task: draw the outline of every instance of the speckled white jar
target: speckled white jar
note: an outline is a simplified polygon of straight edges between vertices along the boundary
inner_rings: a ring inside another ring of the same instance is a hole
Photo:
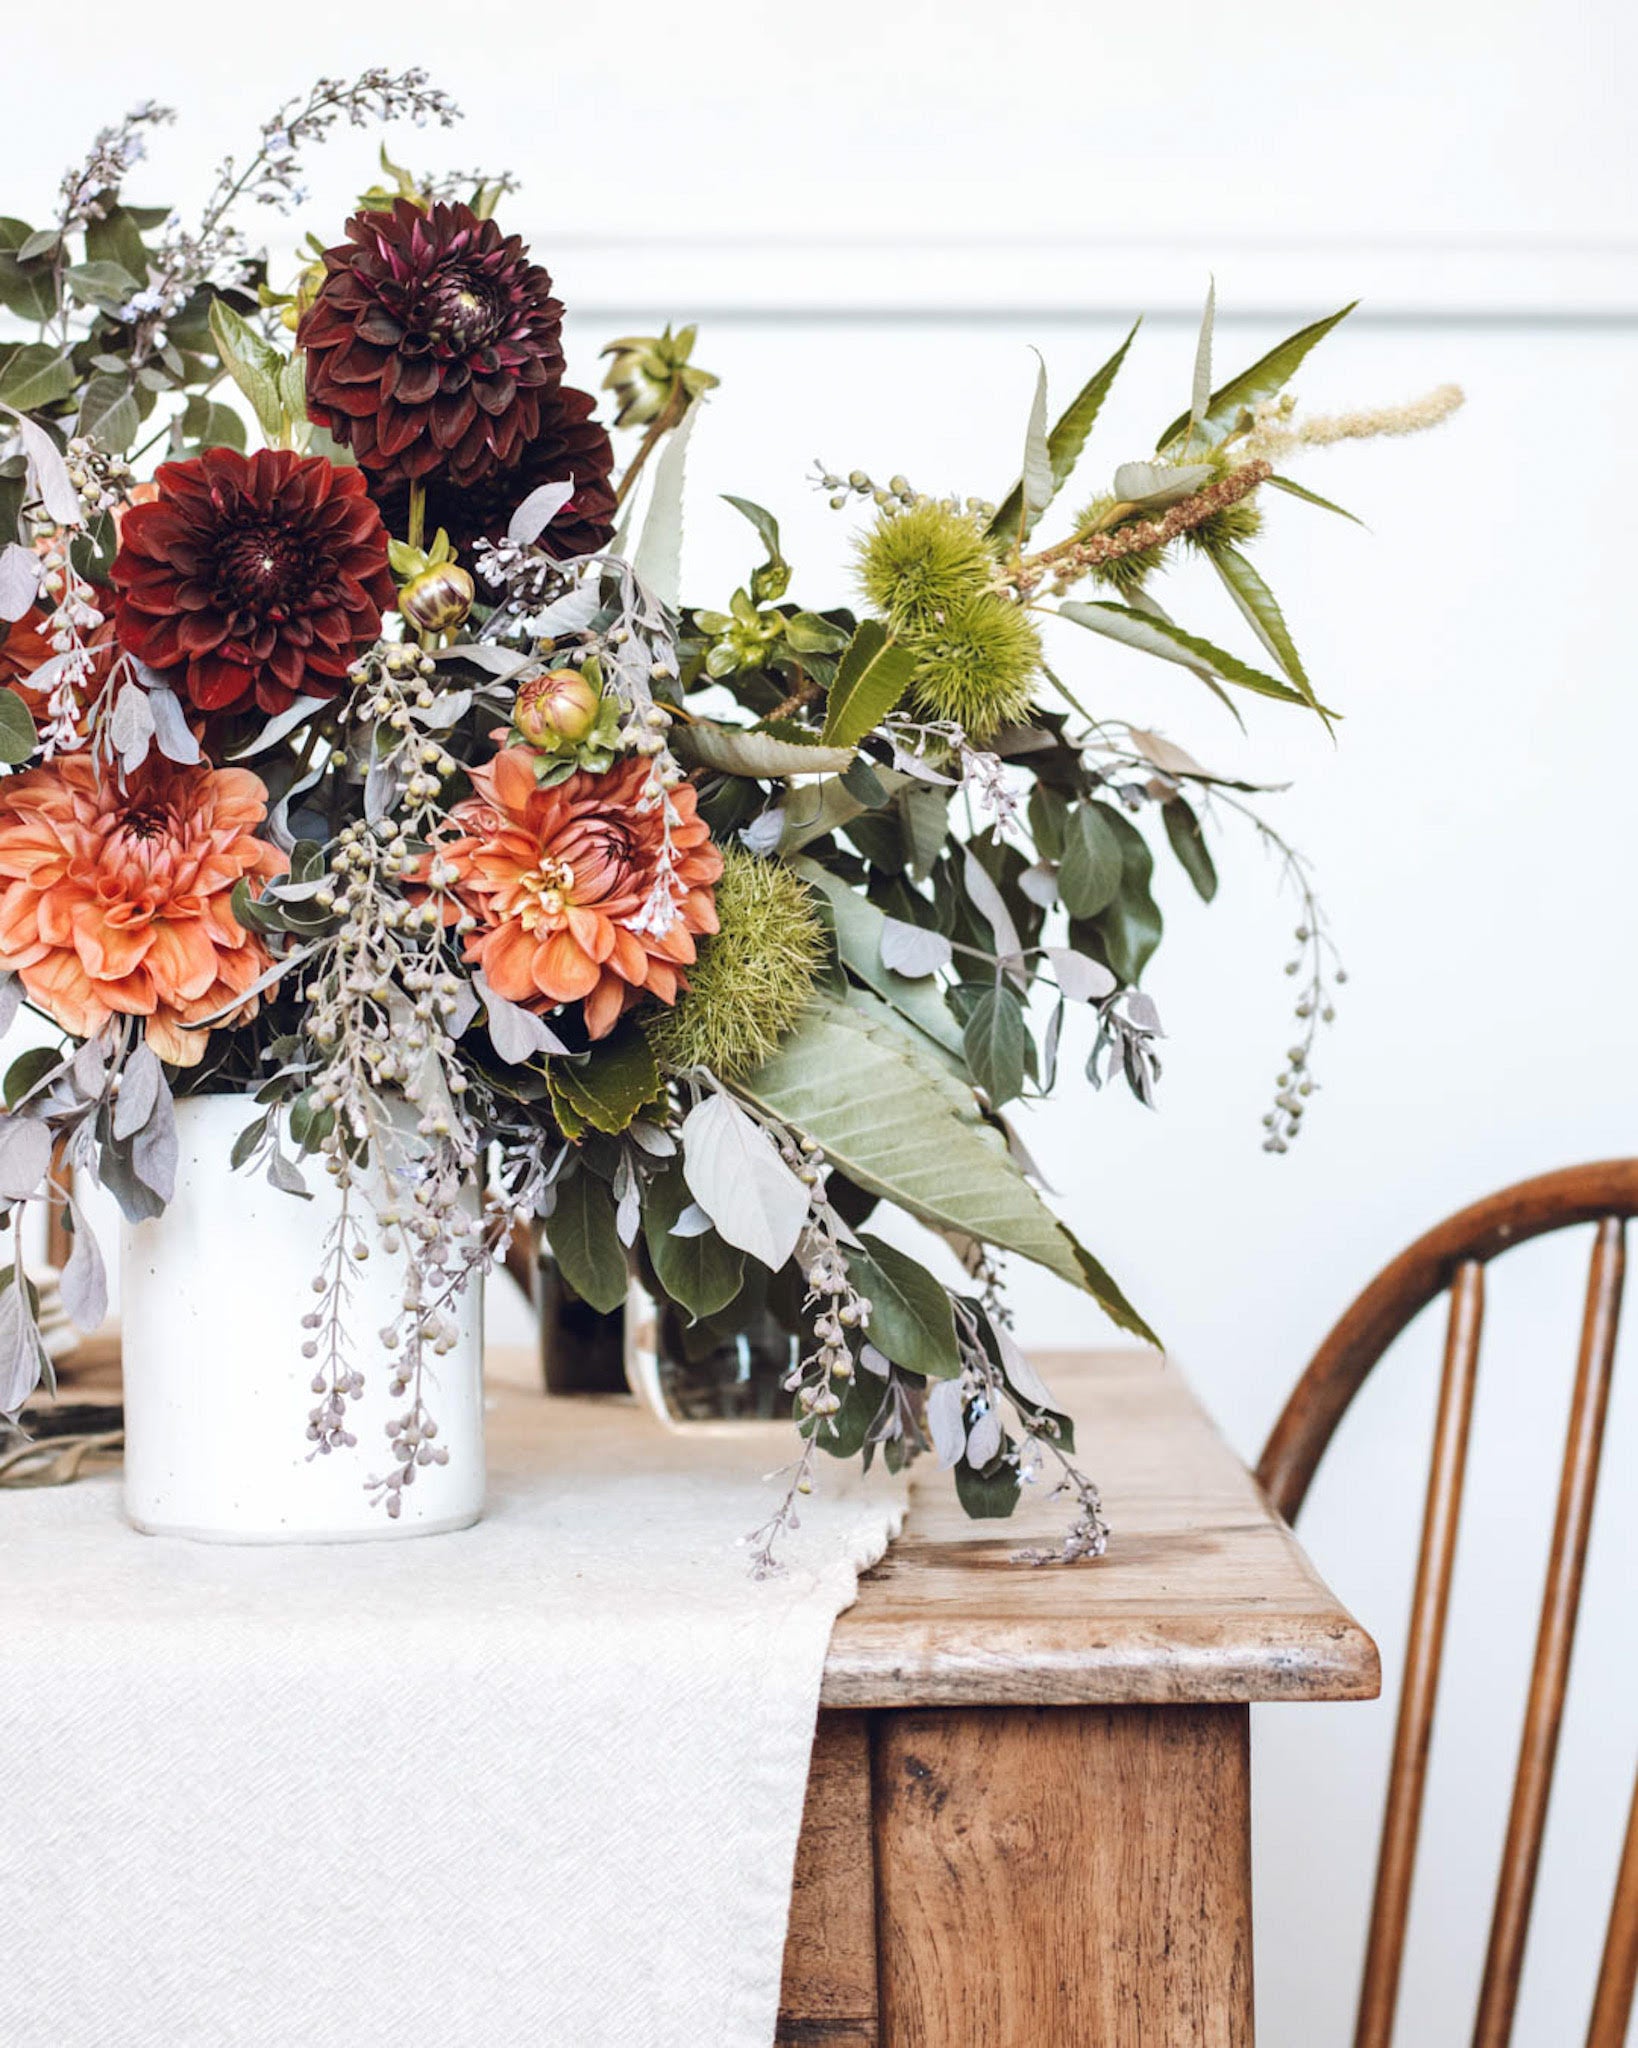
[[[356,1447],[315,1456],[306,1435],[315,1365],[302,1357],[301,1317],[316,1301],[311,1287],[340,1198],[329,1177],[316,1162],[304,1169],[314,1199],[305,1201],[271,1188],[262,1174],[232,1171],[233,1141],[259,1112],[244,1096],[203,1095],[175,1104],[180,1151],[175,1197],[162,1217],[123,1227],[121,1257],[126,1513],[137,1530],[210,1541],[260,1543],[398,1538],[461,1529],[479,1519],[484,1493],[481,1278],[470,1283],[454,1306],[461,1334],[453,1351],[428,1361],[426,1399],[449,1459],[419,1468],[395,1519],[372,1497],[368,1481],[393,1469],[386,1423],[406,1406],[389,1391],[391,1362],[376,1333],[396,1319],[401,1304],[403,1257],[372,1245],[372,1257],[353,1269],[348,1311],[352,1361],[365,1376],[366,1390],[348,1409]]]

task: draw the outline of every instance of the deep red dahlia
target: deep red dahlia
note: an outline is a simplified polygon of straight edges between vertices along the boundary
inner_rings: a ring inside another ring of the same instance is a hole
[[[541,432],[543,401],[562,377],[561,308],[545,270],[529,262],[523,244],[463,204],[438,202],[428,212],[402,199],[390,211],[363,211],[347,223],[347,241],[324,252],[325,280],[298,327],[297,342],[306,351],[308,414],[353,451],[360,465],[383,483],[439,476],[467,486],[516,461],[523,447]]]
[[[356,655],[379,635],[383,611],[395,602],[384,527],[360,472],[287,451],[262,450],[249,458],[225,447],[158,468],[156,497],[125,512],[110,577],[116,592],[115,629],[120,647],[160,672],[177,671],[176,684],[199,710],[221,712],[258,706],[265,712],[281,712],[299,695],[333,696]]]
[[[539,536],[539,545],[555,559],[564,560],[597,552],[613,537],[616,503],[611,478],[614,451],[607,430],[591,417],[596,401],[590,394],[563,385],[543,402],[542,432],[523,449],[516,463],[463,490],[434,477],[426,485],[425,532],[430,537],[442,526],[460,555],[469,562],[472,545],[478,538],[501,539],[514,509],[542,484],[574,480],[574,495]],[[384,487],[377,481],[373,487],[390,532],[407,534],[409,488],[406,482]]]

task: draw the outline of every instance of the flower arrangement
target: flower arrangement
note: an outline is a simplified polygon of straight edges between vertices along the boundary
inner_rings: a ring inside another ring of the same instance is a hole
[[[1019,475],[992,500],[820,470],[832,507],[862,516],[846,600],[799,606],[775,516],[743,497],[754,566],[724,604],[695,606],[677,588],[685,448],[716,379],[693,363],[693,329],[614,341],[604,381],[627,455],[567,376],[553,279],[496,216],[511,180],[421,180],[394,166],[281,291],[235,225],[245,201],[294,207],[301,154],[341,122],[454,117],[423,74],[370,72],[281,109],[246,167],[226,166],[198,224],[126,201],[125,181],[164,110],[146,106],[101,135],[44,229],[0,220],[0,474],[0,1024],[25,1004],[54,1029],[5,1074],[0,1179],[15,1249],[0,1295],[0,1412],[14,1416],[47,1366],[21,1250],[26,1205],[67,1196],[72,1239],[62,1295],[82,1327],[104,1314],[102,1263],[74,1187],[96,1179],[137,1219],[162,1210],[176,1181],[175,1095],[241,1092],[247,1111],[233,1161],[299,1198],[316,1172],[342,1190],[342,1212],[295,1343],[313,1366],[313,1451],[352,1450],[349,1410],[368,1370],[388,1373],[403,1410],[361,1473],[391,1514],[437,1448],[432,1383],[453,1297],[535,1218],[579,1294],[612,1309],[634,1269],[690,1319],[719,1329],[764,1306],[801,1340],[787,1385],[800,1437],[788,1495],[758,1542],[766,1562],[824,1453],[900,1463],[931,1450],[974,1516],[1002,1515],[1044,1473],[1072,1498],[1064,1558],[1100,1553],[1105,1524],[1073,1436],[1013,1338],[999,1262],[1016,1253],[1083,1287],[1123,1330],[1150,1335],[1112,1277],[1041,1199],[1007,1108],[1056,1087],[1065,1012],[1096,1014],[1088,1078],[1154,1100],[1160,1020],[1140,981],[1164,931],[1153,878],[1161,854],[1209,901],[1217,885],[1207,826],[1239,817],[1276,850],[1300,898],[1298,1031],[1264,1141],[1285,1150],[1312,1090],[1308,1056],[1340,973],[1302,860],[1231,784],[1109,708],[1072,666],[1101,638],[1185,668],[1232,710],[1245,695],[1327,719],[1252,551],[1272,496],[1327,504],[1274,466],[1309,444],[1433,424],[1460,398],[1305,424],[1286,387],[1338,312],[1215,385],[1209,301],[1189,403],[1047,542],[1040,530],[1072,478],[1137,329],[1053,417],[1043,369],[1020,438]],[[351,1330],[343,1308],[370,1159],[407,1103],[421,1144],[412,1184],[381,1223],[408,1252],[403,1317],[379,1335]],[[1217,572],[1253,648],[1247,659],[1173,620],[1153,586],[1185,550]],[[942,1234],[969,1277],[954,1287],[868,1226],[883,1203]]]

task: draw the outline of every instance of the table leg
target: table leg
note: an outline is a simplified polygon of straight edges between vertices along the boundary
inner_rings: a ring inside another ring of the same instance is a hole
[[[819,1716],[796,1862],[776,2048],[879,2048],[875,1896],[872,1833],[871,1720],[863,1713],[827,1712]]]
[[[1249,1714],[1244,1706],[914,1710],[883,1714],[875,1719],[873,1773],[881,2048],[1250,2048],[1253,2040],[1250,1883]]]

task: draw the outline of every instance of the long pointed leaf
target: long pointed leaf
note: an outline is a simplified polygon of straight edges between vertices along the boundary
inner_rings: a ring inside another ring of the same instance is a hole
[[[1192,429],[1192,438],[1212,446],[1222,440],[1234,424],[1240,412],[1281,391],[1314,346],[1358,305],[1356,300],[1334,314],[1299,330],[1212,394],[1202,421]],[[1157,441],[1157,451],[1165,452],[1191,433],[1191,415],[1186,412],[1173,421]]]
[[[1003,1133],[981,1118],[971,1093],[907,1035],[821,994],[777,1054],[735,1087],[750,1102],[813,1137],[848,1178],[936,1228],[1017,1252],[1091,1293],[1119,1326],[1152,1342],[1153,1335],[1109,1276],[1047,1207],[1012,1158]]]
[[[1243,616],[1284,673],[1316,709],[1317,701],[1277,601],[1249,559],[1228,543],[1220,543],[1208,550],[1209,559]]]
[[[1142,321],[1135,321],[1115,353],[1093,374],[1055,424],[1046,442],[1055,488],[1061,488],[1071,474],[1083,450],[1103,404]],[[1025,518],[1022,483],[1014,486],[994,516],[988,529],[990,537],[1010,543],[1030,534],[1035,520]]]
[[[630,565],[641,583],[662,604],[673,609],[679,604],[685,477],[688,444],[701,407],[695,402],[668,439],[658,459],[644,524]]]
[[[1120,604],[1103,602],[1066,602],[1059,606],[1059,614],[1082,626],[1140,650],[1191,668],[1204,664],[1218,677],[1255,693],[1291,703],[1308,705],[1311,701],[1291,685],[1250,667],[1214,644],[1158,618],[1149,618]]]
[[[822,736],[825,746],[854,747],[892,711],[908,686],[916,660],[910,649],[893,643],[880,621],[864,620],[840,658],[828,695],[826,718]]]
[[[1344,508],[1292,480],[1275,475],[1267,479],[1269,487],[1279,490],[1364,527],[1365,522]]]
[[[1215,306],[1215,278],[1210,281],[1198,338],[1193,380],[1190,420],[1192,427],[1203,422],[1210,402],[1212,358]]]

